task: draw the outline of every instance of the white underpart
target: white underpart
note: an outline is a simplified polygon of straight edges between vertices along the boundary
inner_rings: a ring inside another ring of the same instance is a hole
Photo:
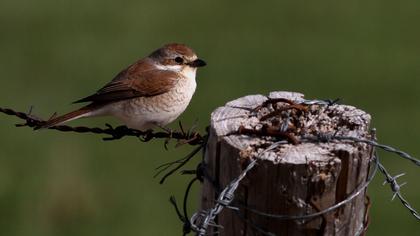
[[[176,72],[181,72],[181,71],[184,66],[182,65],[168,65],[156,64],[156,68],[160,70],[168,70]]]
[[[131,128],[142,130],[154,128],[157,126],[165,126],[173,121],[181,115],[187,107],[196,89],[196,68],[185,66],[178,69],[179,79],[176,85],[169,91],[163,94],[151,97],[139,97],[110,104],[94,112],[94,114],[87,114],[84,116],[107,115],[111,115],[122,121],[126,125]],[[172,66],[171,71],[179,68]]]

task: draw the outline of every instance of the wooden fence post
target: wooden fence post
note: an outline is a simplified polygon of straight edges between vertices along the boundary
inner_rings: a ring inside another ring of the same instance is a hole
[[[217,224],[224,227],[218,230],[220,235],[234,236],[239,235],[262,235],[264,231],[283,236],[288,235],[363,235],[367,229],[368,219],[368,200],[365,190],[346,205],[321,216],[305,220],[281,220],[257,214],[249,209],[253,209],[270,214],[283,215],[304,215],[314,213],[329,207],[347,198],[357,187],[366,182],[369,170],[369,164],[374,151],[366,143],[336,142],[318,143],[285,144],[259,157],[258,165],[251,170],[235,192],[234,205],[241,206],[239,212],[225,208],[216,219]],[[251,95],[234,100],[212,112],[210,134],[205,155],[205,163],[207,172],[214,182],[204,181],[201,197],[201,210],[211,209],[214,205],[220,190],[240,174],[247,159],[254,158],[273,141],[265,137],[238,135],[231,135],[232,131],[237,131],[241,125],[252,128],[261,127],[260,117],[250,116],[250,108],[255,108],[268,99],[264,95]],[[363,138],[369,137],[370,115],[354,107],[342,105],[311,107],[308,116],[302,122],[301,132],[338,132],[338,134]],[[274,92],[269,95],[270,98],[284,98],[298,102],[303,101],[303,95],[298,93],[284,92]],[[216,230],[208,228],[208,236]]]

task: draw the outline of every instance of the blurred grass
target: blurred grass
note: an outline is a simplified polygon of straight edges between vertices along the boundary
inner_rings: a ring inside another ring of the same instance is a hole
[[[420,90],[420,31],[418,26],[420,5],[419,1],[325,1],[321,2],[295,1],[265,1],[258,4],[241,1],[110,1],[2,0],[0,4],[0,70],[1,74],[0,105],[25,110],[31,105],[35,105],[35,113],[46,117],[55,111],[60,113],[74,109],[70,102],[94,92],[127,65],[165,43],[172,42],[183,42],[193,47],[210,65],[199,71],[197,92],[190,106],[181,118],[185,124],[192,124],[196,118],[203,129],[207,124],[210,112],[227,101],[245,95],[280,90],[301,91],[309,98],[342,98],[345,103],[357,106],[371,113],[380,141],[404,149],[416,156],[420,156],[418,141],[420,126],[419,94]],[[181,225],[168,201],[170,195],[175,194],[181,200],[187,177],[173,177],[162,187],[152,176],[157,165],[180,157],[189,151],[188,147],[168,152],[163,150],[161,142],[144,144],[132,139],[104,143],[96,136],[58,133],[51,131],[33,132],[28,129],[13,128],[16,119],[2,116],[0,151],[0,235],[180,235]],[[420,226],[397,201],[390,202],[391,192],[380,184],[382,179],[379,175],[369,189],[373,204],[368,235],[412,235],[420,230]],[[382,160],[394,173],[407,172],[408,185],[402,192],[420,210],[419,171],[409,163],[389,155],[382,155]],[[103,118],[73,122],[73,124],[101,125],[110,119]],[[192,202],[191,211],[198,203]]]

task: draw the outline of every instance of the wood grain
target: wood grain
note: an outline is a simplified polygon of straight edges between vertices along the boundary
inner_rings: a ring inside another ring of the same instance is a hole
[[[262,212],[281,215],[303,215],[317,212],[331,206],[344,199],[367,178],[372,149],[368,145],[345,142],[286,144],[272,151],[259,155],[265,147],[273,142],[273,138],[232,135],[241,126],[256,128],[260,127],[259,116],[250,116],[250,110],[262,104],[268,97],[262,95],[250,95],[229,102],[224,106],[218,108],[212,113],[210,135],[205,160],[208,172],[218,186],[223,187],[239,175],[247,158],[260,158],[259,164],[247,175],[235,194],[235,201]],[[224,226],[219,235],[260,235],[253,225],[277,235],[355,235],[363,232],[366,214],[365,193],[355,198],[352,202],[328,214],[308,220],[280,220],[258,215],[242,208],[241,213],[245,221],[234,211],[226,209],[218,216],[217,223]],[[317,127],[319,132],[338,132],[342,135],[361,137],[369,137],[370,115],[352,106],[334,105],[327,109],[322,108],[307,119],[304,125],[308,127]],[[219,191],[209,181],[205,181],[201,196],[201,210],[212,208]],[[272,92],[267,96],[271,98],[286,98],[299,103],[304,99],[302,94],[289,92]]]

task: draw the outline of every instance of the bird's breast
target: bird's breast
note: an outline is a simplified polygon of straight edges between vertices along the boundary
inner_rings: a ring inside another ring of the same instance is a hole
[[[149,112],[166,113],[172,113],[183,112],[190,101],[195,91],[196,87],[196,83],[195,79],[191,79],[182,77],[174,87],[167,92],[156,96],[150,97],[146,97],[136,98],[133,102],[133,107],[139,107],[143,108]]]
[[[116,112],[115,116],[121,120],[130,127],[140,129],[153,128],[153,125],[165,126],[170,123],[183,113],[190,102],[196,88],[196,83],[195,78],[189,78],[182,76],[173,88],[167,92],[156,96],[148,97],[140,97],[120,102],[117,109],[120,112]]]

